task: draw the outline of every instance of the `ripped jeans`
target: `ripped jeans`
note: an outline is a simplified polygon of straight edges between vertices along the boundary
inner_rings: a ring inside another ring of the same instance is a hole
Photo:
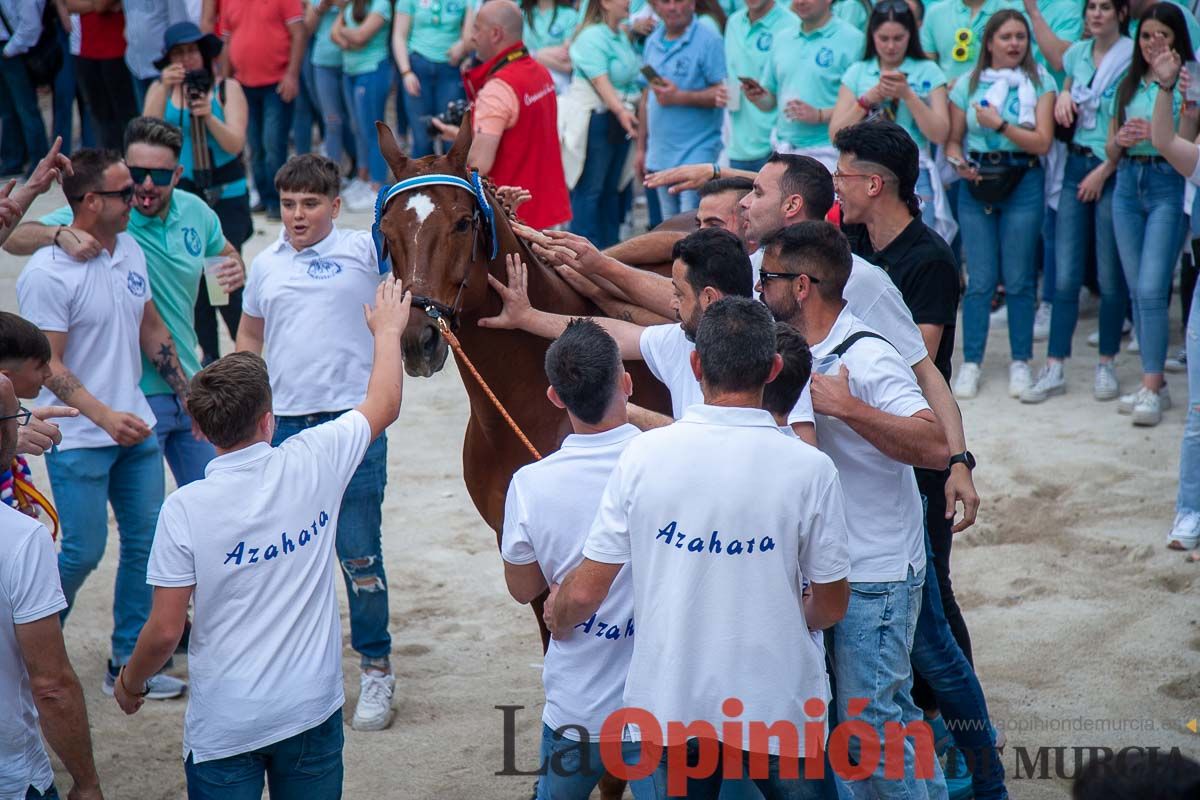
[[[360,654],[363,667],[389,668],[391,640],[388,630],[389,614],[387,584],[381,545],[381,512],[387,478],[387,433],[383,433],[370,444],[362,461],[348,485],[342,500],[336,537],[336,551],[346,584],[349,608],[352,648]],[[299,432],[338,417],[344,412],[324,412],[300,416],[277,416],[273,446],[277,446]]]

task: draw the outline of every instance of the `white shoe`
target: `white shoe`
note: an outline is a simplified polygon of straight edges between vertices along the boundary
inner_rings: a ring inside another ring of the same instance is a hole
[[[1187,356],[1186,349],[1181,348],[1175,355],[1166,359],[1164,366],[1166,372],[1175,373],[1186,373],[1187,369]]]
[[[1132,421],[1135,426],[1151,427],[1158,425],[1162,418],[1163,407],[1160,394],[1147,389],[1143,387],[1138,393],[1138,396],[1132,408]]]
[[[1066,388],[1063,362],[1048,362],[1039,373],[1037,381],[1020,395],[1020,402],[1030,404],[1041,403],[1050,397],[1066,393]]]
[[[1200,512],[1190,511],[1186,512],[1177,512],[1171,531],[1168,536],[1168,544],[1172,549],[1189,550],[1197,548],[1200,544]]]
[[[1126,348],[1129,353],[1140,353],[1140,345],[1137,338],[1136,333],[1131,333]]]
[[[1010,364],[1009,375],[1009,396],[1015,398],[1020,398],[1024,392],[1031,388],[1033,383],[1032,374],[1027,361],[1015,361]]]
[[[351,184],[350,188],[343,194],[343,201],[349,211],[356,213],[373,212],[377,193],[365,182],[360,180]]]
[[[1001,304],[996,310],[991,312],[989,319],[989,328],[995,328],[1007,326],[1007,304]]]
[[[1033,330],[1033,337],[1034,341],[1043,341],[1049,338],[1050,331],[1052,308],[1051,304],[1042,302],[1036,309]]]
[[[1094,398],[1099,401],[1106,401],[1116,399],[1119,395],[1119,384],[1112,362],[1098,364],[1096,368],[1093,390]]]
[[[966,362],[961,365],[954,379],[953,392],[956,397],[963,399],[974,398],[978,393],[982,380],[980,364]]]
[[[161,672],[150,677],[145,683],[146,699],[156,700],[165,699],[172,699],[182,696],[187,690],[187,682]],[[109,661],[108,667],[102,687],[104,695],[113,696],[115,689],[115,683],[119,676],[119,669]]]
[[[391,673],[383,673],[369,669],[362,672],[360,686],[360,693],[351,725],[354,730],[363,731],[376,731],[385,729],[390,725],[393,715],[392,702],[395,678]]]
[[[1131,415],[1140,395],[1143,391],[1150,391],[1140,386],[1135,392],[1124,395],[1120,397],[1117,410],[1119,414]],[[1172,403],[1169,394],[1168,388],[1165,384],[1158,393],[1161,410],[1164,411],[1171,409]]]

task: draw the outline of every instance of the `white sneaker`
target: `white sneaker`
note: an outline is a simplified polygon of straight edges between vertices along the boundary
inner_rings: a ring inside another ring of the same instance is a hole
[[[954,379],[953,392],[956,397],[963,399],[969,399],[977,396],[982,380],[980,364],[965,362],[960,367]]]
[[[1063,362],[1047,362],[1039,373],[1037,381],[1020,395],[1020,402],[1030,404],[1041,403],[1050,397],[1066,393],[1066,388]]]
[[[1200,546],[1200,512],[1190,511],[1186,512],[1177,512],[1171,531],[1168,536],[1168,545],[1173,549],[1190,550]]]
[[[1164,367],[1166,372],[1175,373],[1186,373],[1187,369],[1187,354],[1185,348],[1181,348],[1174,356],[1168,357],[1165,361]]]
[[[363,731],[376,731],[386,729],[390,724],[393,715],[392,702],[395,678],[391,673],[383,673],[369,669],[362,672],[360,686],[360,693],[351,725],[354,730]]]
[[[1160,394],[1143,387],[1139,392],[1132,408],[1132,421],[1135,426],[1151,427],[1158,425],[1162,418],[1163,407]]]
[[[1042,302],[1044,303],[1039,304],[1035,313],[1035,318],[1033,328],[1033,337],[1034,341],[1043,341],[1049,338],[1050,331],[1052,308],[1051,304]]]
[[[1127,415],[1132,414],[1134,408],[1142,391],[1150,391],[1141,386],[1134,392],[1121,396],[1118,403],[1117,413]],[[1170,409],[1172,405],[1167,386],[1165,384],[1158,393],[1161,410],[1165,411]]]
[[[989,322],[989,328],[995,328],[1007,326],[1007,308],[1006,304],[1001,304],[998,308],[990,313]]]
[[[1033,383],[1032,374],[1027,361],[1015,361],[1010,364],[1009,375],[1009,396],[1015,398],[1020,398],[1024,392],[1031,388]]]
[[[187,682],[161,672],[150,677],[145,684],[146,698],[151,700],[172,699],[182,696],[187,688]],[[104,695],[113,696],[115,689],[115,683],[119,674],[119,668],[113,665],[110,659],[102,687]]]
[[[1112,362],[1098,364],[1096,368],[1093,390],[1094,398],[1100,401],[1106,401],[1116,399],[1119,395],[1119,384]]]
[[[1131,332],[1126,348],[1129,353],[1140,353],[1140,346],[1136,334]]]

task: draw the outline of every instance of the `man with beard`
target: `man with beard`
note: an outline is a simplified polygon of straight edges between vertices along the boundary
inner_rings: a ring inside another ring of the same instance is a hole
[[[217,280],[228,293],[244,284],[244,270],[236,248],[224,238],[218,217],[201,198],[175,188],[183,171],[178,162],[183,140],[179,129],[157,118],[140,117],[130,122],[125,131],[125,160],[134,181],[134,213],[130,215],[128,231],[145,255],[151,291],[176,348],[186,379],[200,370],[193,310],[207,257],[226,257]],[[210,444],[192,436],[192,420],[174,392],[144,355],[140,387],[157,419],[154,430],[178,487],[199,479],[215,452]],[[70,206],[65,206],[33,222],[21,224],[13,233],[4,247],[11,253],[21,256],[55,243],[75,258],[92,258],[101,251],[96,239],[73,225],[74,216]]]

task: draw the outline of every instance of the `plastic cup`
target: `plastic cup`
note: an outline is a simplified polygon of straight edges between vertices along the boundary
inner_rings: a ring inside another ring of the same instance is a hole
[[[1194,105],[1200,101],[1200,62],[1194,61],[1189,61],[1184,64],[1184,68],[1188,71],[1190,82],[1185,97],[1187,104]]]
[[[726,79],[727,102],[725,107],[728,112],[735,112],[739,110],[742,98],[742,86],[740,81],[736,76],[731,76]]]
[[[218,281],[218,274],[223,266],[229,259],[225,256],[215,256],[205,258],[204,265],[205,282],[210,306],[225,306],[229,304],[229,296]]]

